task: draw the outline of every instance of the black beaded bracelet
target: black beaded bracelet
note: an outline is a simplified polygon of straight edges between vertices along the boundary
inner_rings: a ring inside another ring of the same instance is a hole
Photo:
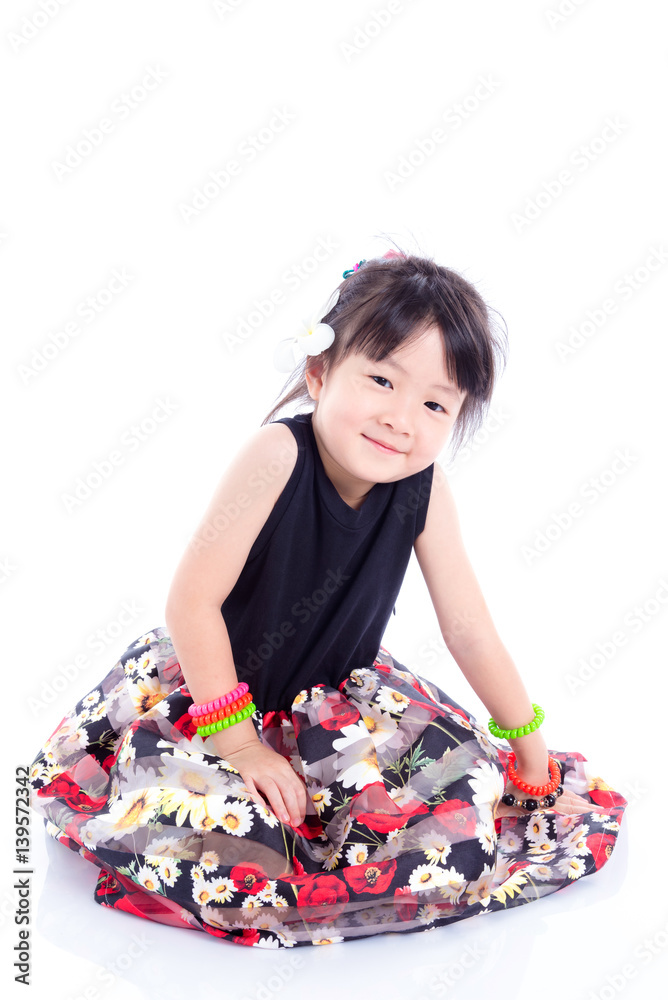
[[[501,801],[505,804],[511,807],[515,805],[529,811],[533,811],[544,808],[551,808],[555,804],[557,799],[564,791],[563,785],[560,784],[554,793],[545,796],[539,799],[531,798],[523,800],[519,800],[511,793],[506,793],[501,797]]]
[[[534,811],[544,808],[551,808],[555,804],[558,797],[563,793],[564,789],[563,783],[564,777],[564,771],[563,762],[557,761],[561,775],[561,782],[554,793],[546,795],[540,799],[530,798],[522,800],[517,799],[512,793],[506,793],[501,797],[501,801],[506,805],[510,807],[515,805],[528,811]]]

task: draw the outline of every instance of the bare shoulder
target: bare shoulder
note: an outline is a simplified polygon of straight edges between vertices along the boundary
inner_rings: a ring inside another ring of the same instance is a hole
[[[191,601],[220,606],[233,588],[246,562],[253,544],[294,471],[298,456],[298,445],[294,435],[285,423],[272,423],[261,427],[245,441],[224,470],[203,515],[192,536],[176,570],[167,599],[166,616],[179,613]]]
[[[284,456],[287,466],[294,459],[288,478],[292,471],[298,455],[298,444],[295,436],[286,423],[274,422],[260,427],[248,441],[248,447],[265,453],[269,457]]]
[[[415,541],[415,550],[417,558],[436,542],[442,542],[446,534],[460,536],[459,522],[455,500],[447,476],[439,463],[434,461],[434,469],[424,528]]]
[[[223,482],[228,475],[238,478],[247,475],[249,491],[257,493],[263,483],[262,492],[267,492],[276,499],[292,473],[298,457],[298,445],[294,434],[286,423],[270,423],[259,428],[244,442],[230,462],[223,476]]]
[[[259,428],[242,444],[225,469],[212,502],[231,500],[244,509],[252,506],[248,501],[253,500],[258,514],[267,513],[275,503],[294,470],[298,455],[298,442],[286,423],[270,423]]]

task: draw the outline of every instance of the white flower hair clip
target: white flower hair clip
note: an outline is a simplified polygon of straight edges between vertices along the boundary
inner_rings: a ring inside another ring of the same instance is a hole
[[[321,322],[339,300],[340,289],[336,288],[323,308],[317,311],[309,324],[304,324],[303,332],[295,336],[280,341],[275,348],[273,361],[276,368],[282,372],[291,372],[296,366],[294,349],[296,345],[305,355],[316,356],[331,346],[335,337],[335,330],[329,325]]]

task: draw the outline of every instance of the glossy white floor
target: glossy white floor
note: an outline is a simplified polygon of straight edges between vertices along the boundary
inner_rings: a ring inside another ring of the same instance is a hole
[[[638,780],[604,724],[598,724],[574,742],[568,734],[553,747],[586,750],[588,773],[602,776],[629,799],[614,855],[599,872],[543,899],[501,912],[491,913],[421,933],[387,935],[325,947],[304,947],[271,952],[235,946],[200,933],[167,927],[100,907],[92,898],[98,869],[45,836],[33,814],[33,898],[37,903],[32,945],[35,957],[32,976],[36,996],[49,996],[55,969],[62,984],[56,995],[63,1000],[131,1000],[142,997],[176,1000],[191,994],[193,969],[208,988],[219,981],[225,995],[238,1000],[271,1000],[313,990],[321,998],[364,997],[377,992],[388,1000],[421,1000],[432,997],[483,998],[509,985],[518,993],[537,991],[547,1000],[560,1000],[565,995],[580,1000],[611,1000],[616,983],[626,997],[662,997],[668,939],[668,914],[662,900],[649,889],[647,871],[659,805],[650,781]],[[412,560],[397,622],[388,626],[386,645],[398,654],[406,647],[406,621],[416,621],[424,612],[418,568]],[[442,666],[427,671],[456,701],[464,702],[467,685],[452,663],[447,675]],[[569,732],[566,716],[570,696],[555,694],[551,731]],[[605,704],[616,703],[613,679]],[[470,693],[466,705],[479,705]],[[639,906],[638,895],[645,889],[645,901]]]
[[[668,914],[659,906],[638,907],[638,887],[646,884],[647,857],[638,848],[637,826],[643,820],[631,814],[610,861],[600,871],[565,890],[515,909],[467,919],[441,929],[404,935],[392,934],[325,947],[303,947],[271,952],[231,945],[197,932],[182,931],[101,907],[92,899],[97,870],[75,854],[39,834],[35,823],[33,856],[38,902],[33,944],[35,956],[33,986],[34,996],[94,1000],[131,1000],[142,997],[178,1000],[191,995],[268,999],[311,994],[327,1000],[378,995],[387,1000],[421,1000],[428,997],[481,998],[500,993],[538,995],[547,999],[613,997],[607,981],[625,982],[624,997],[658,997],[663,995]],[[200,992],[193,988],[193,978],[208,986]],[[629,841],[637,847],[629,853]]]

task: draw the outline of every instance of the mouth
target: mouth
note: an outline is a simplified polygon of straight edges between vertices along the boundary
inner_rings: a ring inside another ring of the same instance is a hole
[[[399,450],[395,449],[365,435],[361,435],[368,441],[375,446],[378,450],[387,454],[403,454]]]

